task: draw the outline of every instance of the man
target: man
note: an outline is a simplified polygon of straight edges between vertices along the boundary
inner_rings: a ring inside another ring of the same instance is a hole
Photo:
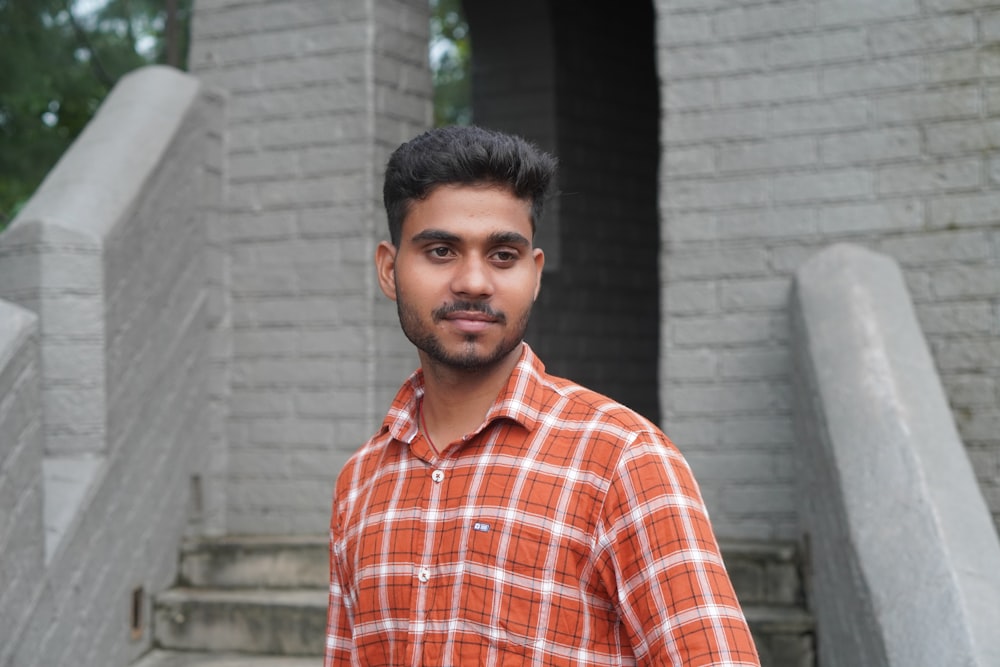
[[[727,575],[696,484],[679,452],[652,423],[610,399],[550,374],[522,339],[540,283],[545,254],[531,242],[555,168],[554,159],[517,137],[472,127],[429,131],[398,148],[388,162],[384,191],[391,241],[379,244],[375,259],[380,289],[396,303],[402,330],[418,350],[421,366],[399,391],[380,431],[351,458],[337,480],[331,524],[331,579],[325,666],[508,665],[758,665],[756,650]]]

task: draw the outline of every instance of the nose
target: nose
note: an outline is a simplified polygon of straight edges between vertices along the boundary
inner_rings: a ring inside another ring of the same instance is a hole
[[[489,265],[486,259],[478,256],[467,256],[457,263],[455,273],[452,280],[452,291],[456,294],[469,298],[483,298],[493,295],[493,285]]]

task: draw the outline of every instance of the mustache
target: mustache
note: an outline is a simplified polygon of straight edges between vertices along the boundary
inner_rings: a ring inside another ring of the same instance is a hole
[[[506,322],[506,317],[503,312],[492,309],[488,304],[480,302],[464,301],[457,301],[450,304],[446,304],[436,309],[432,312],[432,316],[435,322],[439,321],[456,312],[476,312],[481,313],[502,324]]]

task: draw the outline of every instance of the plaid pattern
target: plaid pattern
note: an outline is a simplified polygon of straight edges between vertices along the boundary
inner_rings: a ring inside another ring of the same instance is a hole
[[[437,457],[417,428],[417,411],[424,388],[419,369],[400,390],[379,433],[352,457],[338,478],[331,524],[331,581],[325,665],[362,667],[436,665],[759,665],[753,641],[726,573],[696,483],[678,451],[652,423],[607,398],[549,374],[525,343],[522,357],[480,429]]]

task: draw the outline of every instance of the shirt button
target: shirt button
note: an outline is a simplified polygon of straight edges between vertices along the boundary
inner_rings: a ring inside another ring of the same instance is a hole
[[[433,471],[431,476],[433,481],[439,483],[443,481],[445,476],[443,471],[438,469]]]
[[[421,568],[418,575],[418,578],[421,583],[427,583],[430,578],[430,572],[428,568]]]

